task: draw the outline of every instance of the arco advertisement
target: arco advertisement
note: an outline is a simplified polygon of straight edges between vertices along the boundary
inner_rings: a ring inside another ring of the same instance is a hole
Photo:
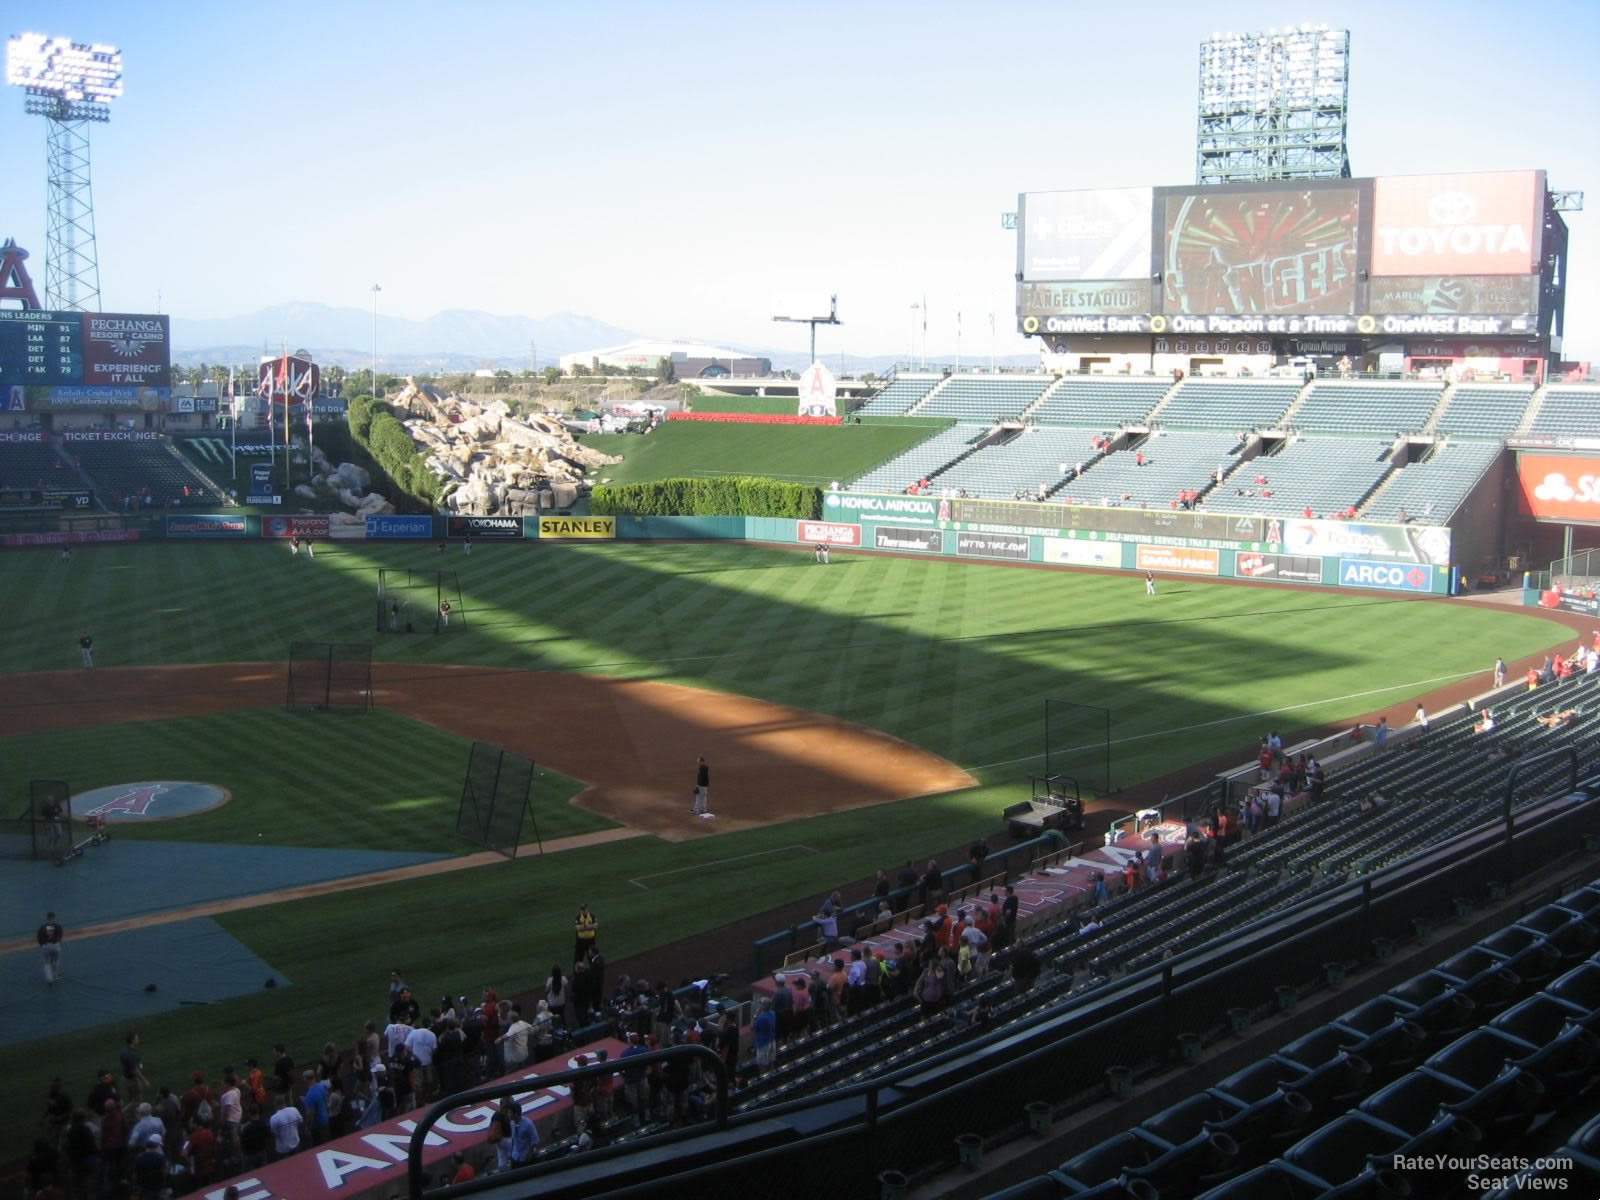
[[[1600,524],[1600,456],[1577,456],[1530,454],[1519,454],[1517,466],[1522,510],[1539,520],[1564,523]]]

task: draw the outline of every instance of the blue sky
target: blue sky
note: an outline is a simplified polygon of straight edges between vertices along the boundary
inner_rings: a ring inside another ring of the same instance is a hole
[[[1553,0],[1518,9],[1466,0],[1285,7],[1280,4],[530,3],[342,0],[216,3],[193,0],[12,0],[4,33],[31,30],[120,45],[126,53],[126,94],[92,143],[104,307],[196,317],[239,314],[289,299],[368,307],[377,281],[384,313],[418,318],[451,306],[515,313],[583,312],[650,335],[801,348],[805,328],[770,324],[777,302],[838,292],[843,328],[820,334],[824,353],[910,353],[914,302],[928,297],[930,351],[954,348],[959,309],[965,354],[987,355],[992,311],[999,354],[1028,348],[1013,330],[1014,237],[999,226],[1019,190],[1192,182],[1198,44],[1214,30],[1254,30],[1307,19],[1352,29],[1351,156],[1356,175],[1545,167],[1553,186],[1588,190],[1591,212],[1569,215],[1573,242],[1567,356],[1600,359],[1600,67],[1600,4]],[[41,280],[44,239],[44,122],[23,115],[19,89],[0,97],[0,232],[32,248]]]

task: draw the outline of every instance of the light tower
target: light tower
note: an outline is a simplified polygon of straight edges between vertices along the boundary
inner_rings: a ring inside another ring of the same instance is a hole
[[[12,35],[7,45],[7,83],[26,90],[25,112],[47,118],[48,160],[47,228],[45,272],[45,305],[47,309],[97,311],[101,308],[90,173],[89,125],[109,121],[109,102],[122,94],[122,52],[108,45],[78,43],[34,33]]]
[[[1201,45],[1197,135],[1197,184],[1214,184],[1309,178],[1347,178],[1351,175],[1347,143],[1349,31],[1306,25],[1254,34],[1215,33]]]

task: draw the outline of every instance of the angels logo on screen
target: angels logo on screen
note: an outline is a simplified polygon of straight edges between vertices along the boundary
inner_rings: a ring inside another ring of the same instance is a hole
[[[1164,291],[1168,314],[1345,314],[1353,312],[1359,192],[1338,188],[1300,192],[1213,193],[1172,197],[1167,200]]]

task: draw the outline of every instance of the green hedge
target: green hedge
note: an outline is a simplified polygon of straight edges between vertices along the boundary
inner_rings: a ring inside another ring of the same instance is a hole
[[[672,516],[756,516],[816,519],[821,513],[822,489],[816,486],[791,483],[755,476],[721,476],[702,478],[674,478],[650,482],[596,487],[590,498],[590,512],[600,515]]]
[[[352,437],[368,454],[388,480],[390,497],[398,509],[406,511],[432,512],[436,510],[443,484],[425,464],[425,458],[388,405],[369,396],[361,395],[351,399],[348,406],[348,423]]]

